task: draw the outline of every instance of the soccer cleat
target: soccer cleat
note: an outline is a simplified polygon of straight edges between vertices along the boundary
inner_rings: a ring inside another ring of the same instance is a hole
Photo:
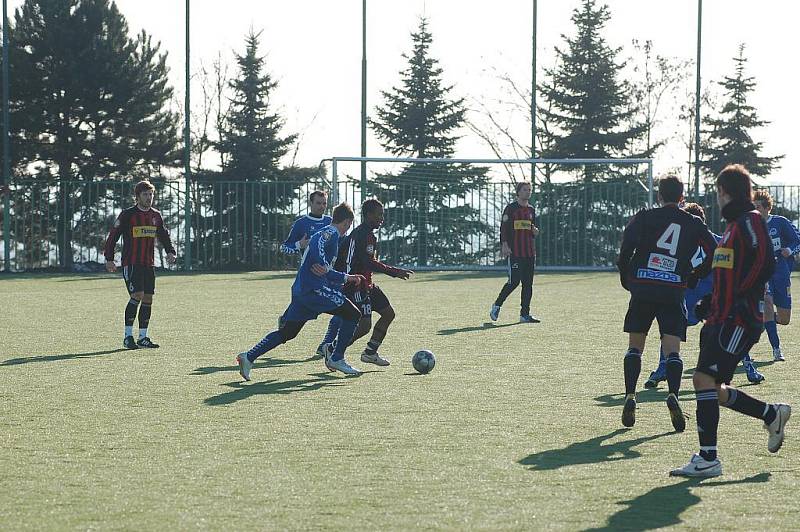
[[[327,369],[331,372],[335,371],[335,368],[331,366],[331,357],[333,353],[334,349],[334,345],[329,343],[325,344],[323,358],[324,363]]]
[[[490,312],[490,318],[493,322],[498,320],[501,307],[498,305],[494,304],[491,309]]]
[[[250,373],[253,367],[253,363],[249,360],[246,353],[241,353],[236,357],[236,361],[239,367],[239,372],[243,379],[250,382]]]
[[[377,352],[373,351],[369,351],[365,350],[361,355],[361,361],[365,363],[369,363],[374,364],[380,366],[389,366],[390,362],[386,359],[380,356]]]
[[[783,354],[780,348],[777,348],[773,349],[773,355],[774,361],[785,361],[785,359]]]
[[[670,414],[672,424],[676,432],[684,432],[686,425],[686,419],[680,407],[678,399],[676,395],[671,393],[667,396],[666,404]]]
[[[539,319],[529,314],[527,315],[520,315],[520,323],[539,323],[542,321]]]
[[[333,344],[324,343],[323,341],[318,347],[316,351],[316,356],[320,357],[324,359],[329,348]],[[332,351],[332,346],[330,350]]]
[[[138,340],[137,345],[142,348],[160,348],[159,344],[157,344],[153,343],[151,339],[149,337],[145,337]]]
[[[357,376],[363,374],[359,369],[354,368],[347,363],[343,357],[342,359],[336,360],[330,359],[326,361],[326,365],[327,365],[329,369],[341,371],[347,375]]]
[[[622,422],[623,426],[628,427],[634,426],[635,422],[636,401],[635,394],[631,394],[626,397],[625,402],[623,407],[622,418]]]
[[[712,461],[708,461],[695,452],[688,464],[680,468],[670,471],[669,476],[696,477],[705,478],[718,476],[722,474],[722,466],[720,460],[716,459]]]
[[[656,370],[651,373],[648,379],[644,384],[645,388],[652,389],[657,387],[658,383],[666,380],[666,369],[659,366]]]
[[[752,362],[747,361],[742,363],[746,371],[747,378],[749,382],[754,384],[758,384],[764,381],[765,379],[764,375],[759,372],[756,368]]]
[[[124,348],[132,350],[140,348],[139,347],[133,337],[134,336],[126,336],[124,339],[123,344]]]
[[[765,422],[764,427],[767,431],[769,435],[768,440],[768,451],[775,454],[781,447],[783,443],[785,434],[785,426],[791,416],[791,405],[780,403],[772,404],[776,412],[776,417],[768,426]]]

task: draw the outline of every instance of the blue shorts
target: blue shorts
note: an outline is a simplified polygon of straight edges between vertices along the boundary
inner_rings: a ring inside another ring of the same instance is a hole
[[[789,277],[785,277],[777,278],[773,277],[767,285],[767,295],[771,295],[774,303],[776,307],[786,309],[791,309],[791,282]]]
[[[304,322],[316,319],[321,314],[326,313],[330,313],[340,307],[345,303],[345,296],[340,292],[334,289],[323,286],[308,293],[299,295],[293,295],[291,302],[284,315],[286,321],[300,321]]]

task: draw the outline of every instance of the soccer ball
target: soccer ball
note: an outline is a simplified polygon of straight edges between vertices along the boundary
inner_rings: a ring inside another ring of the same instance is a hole
[[[420,350],[413,355],[412,362],[414,369],[421,374],[427,374],[434,368],[436,360],[433,353],[427,350]]]

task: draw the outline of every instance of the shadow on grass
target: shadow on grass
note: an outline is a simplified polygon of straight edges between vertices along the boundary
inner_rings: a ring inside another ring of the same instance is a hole
[[[267,381],[248,384],[237,382],[226,383],[222,385],[233,390],[204,399],[204,403],[209,406],[216,406],[230,404],[258,395],[287,394],[314,391],[324,387],[343,385],[348,378],[337,377],[327,373],[319,373],[308,375],[315,378],[284,381]]]
[[[431,273],[436,275],[415,278],[415,282],[422,282],[459,281],[473,279],[507,279],[508,274],[506,268],[501,269],[484,271],[449,271],[445,272],[425,271],[419,271],[416,273],[421,275]],[[549,284],[572,283],[583,280],[591,280],[596,279],[596,275],[587,275],[585,271],[536,271],[536,279],[549,277],[555,275],[568,277],[567,279],[555,280],[546,279],[545,283]]]
[[[610,433],[581,442],[573,443],[563,449],[552,449],[529,455],[518,462],[534,471],[553,470],[572,465],[601,463],[633,459],[640,457],[642,454],[632,448],[639,445],[674,433],[667,432],[604,445],[602,443],[617,436],[627,433],[631,430],[622,428]]]
[[[278,272],[276,273],[266,274],[255,276],[249,276],[242,279],[244,281],[267,281],[271,280],[294,279],[296,276],[296,272]]]
[[[40,355],[25,357],[14,358],[1,362],[0,366],[7,366],[40,362],[50,362],[95,357],[127,351],[129,349],[121,348],[116,349],[92,352],[51,355]]]
[[[292,360],[274,358],[264,359],[266,360],[254,363],[254,369],[284,366],[294,364],[310,362],[316,360],[321,360],[320,356],[315,355],[306,359]],[[238,365],[229,365],[227,366],[215,366],[199,367],[192,371],[189,375],[195,376],[200,375],[207,375],[216,373],[229,371],[232,372],[238,372]]]
[[[631,500],[620,501],[615,504],[626,507],[608,518],[606,525],[601,528],[588,529],[583,532],[616,531],[620,530],[639,531],[651,530],[676,525],[682,523],[680,516],[684,511],[702,501],[701,497],[693,493],[692,488],[719,487],[768,482],[770,478],[770,473],[766,472],[739,480],[719,481],[711,481],[689,478],[675,484],[655,488]]]
[[[665,402],[668,395],[667,389],[646,389],[636,394],[637,404],[644,403]],[[625,397],[623,392],[618,394],[608,394],[595,397],[594,400],[601,404],[597,406],[608,407],[622,407]],[[680,399],[687,400],[694,400],[695,394],[693,390],[683,390],[678,393]]]
[[[523,324],[518,322],[514,322],[500,325],[496,325],[491,322],[486,322],[482,325],[451,329],[443,329],[438,331],[437,335],[451,335],[460,333],[486,330],[514,326]]]

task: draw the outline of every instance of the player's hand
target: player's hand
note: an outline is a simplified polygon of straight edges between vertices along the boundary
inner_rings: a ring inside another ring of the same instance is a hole
[[[414,273],[412,270],[402,269],[401,268],[397,276],[399,278],[405,280],[409,279]]]
[[[315,275],[320,276],[325,276],[328,272],[328,268],[318,263],[316,263],[311,266],[311,270]]]
[[[507,257],[511,254],[511,250],[509,245],[505,242],[503,242],[501,248],[501,254],[502,258],[506,258]]]
[[[354,284],[357,289],[361,287],[366,285],[366,278],[362,275],[359,274],[351,275],[348,274],[345,281],[346,284]]]
[[[695,309],[695,316],[700,320],[705,320],[710,312],[711,302],[711,294],[707,294],[696,304]]]
[[[791,250],[788,248],[783,248],[781,251],[782,256],[785,258],[787,258],[791,256],[792,254]]]
[[[537,226],[532,226],[532,232],[534,236],[538,236],[540,232],[539,228],[535,227]]]
[[[177,258],[175,253],[168,253],[166,257],[168,263],[171,264],[175,264]]]
[[[309,239],[307,235],[304,235],[302,239],[297,242],[298,248],[301,250],[305,249],[308,245]]]
[[[108,272],[113,273],[117,271],[117,268],[115,263],[112,259],[112,261],[106,261],[106,269]]]

